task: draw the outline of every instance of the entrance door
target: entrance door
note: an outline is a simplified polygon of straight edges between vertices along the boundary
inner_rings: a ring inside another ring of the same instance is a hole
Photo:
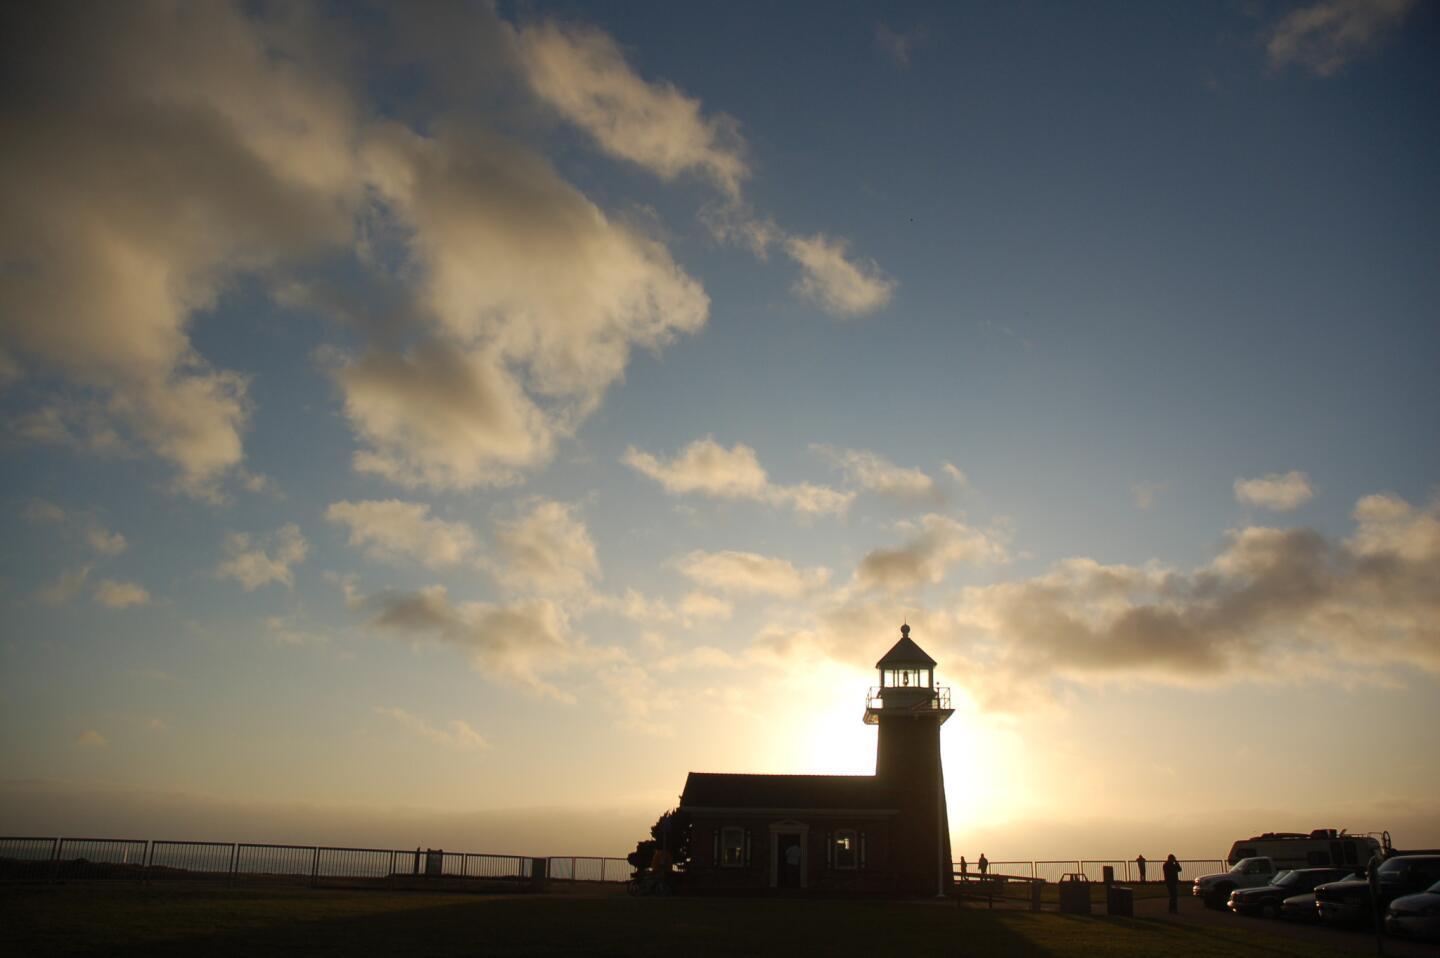
[[[801,879],[804,860],[804,849],[800,833],[783,832],[777,834],[775,843],[777,888],[800,888],[802,884]]]

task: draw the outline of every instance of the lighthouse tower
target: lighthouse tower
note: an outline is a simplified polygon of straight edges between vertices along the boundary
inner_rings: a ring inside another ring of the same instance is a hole
[[[949,689],[935,686],[934,675],[936,662],[909,637],[909,624],[901,626],[901,638],[876,664],[881,685],[870,690],[864,717],[866,724],[878,725],[876,776],[901,814],[896,830],[894,850],[898,890],[908,894],[947,894],[953,877],[940,744],[940,727],[952,714]]]

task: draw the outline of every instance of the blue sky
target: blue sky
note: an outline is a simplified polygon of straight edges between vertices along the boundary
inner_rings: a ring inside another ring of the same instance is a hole
[[[1388,828],[1415,844],[1440,842],[1434,762],[1440,578],[1440,294],[1436,10],[1404,0],[1192,7],[561,4],[260,8],[69,7],[9,12],[8,156],[0,167],[0,400],[4,405],[0,669],[0,806],[12,832],[189,829],[184,836],[443,844],[498,851],[618,853],[676,796],[687,770],[869,772],[874,734],[859,723],[871,667],[907,618],[961,704],[945,735],[955,845],[1010,857],[1117,854],[1112,841],[1208,856],[1251,828]]]

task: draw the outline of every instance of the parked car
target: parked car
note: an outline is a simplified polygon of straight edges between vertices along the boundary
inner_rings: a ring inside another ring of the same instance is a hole
[[[1354,873],[1354,869],[1328,867],[1281,871],[1269,884],[1255,888],[1239,889],[1231,893],[1228,900],[1229,909],[1237,914],[1276,918],[1280,916],[1282,903],[1286,898],[1313,891],[1316,886],[1342,879]]]
[[[1399,897],[1392,901],[1387,908],[1384,925],[1386,932],[1401,937],[1440,940],[1440,880],[1423,892]]]
[[[1192,889],[1192,895],[1202,898],[1207,907],[1218,909],[1224,907],[1231,893],[1236,890],[1263,886],[1271,883],[1279,871],[1271,859],[1263,856],[1243,859],[1237,862],[1226,872],[1202,876],[1195,879]]]
[[[1375,874],[1378,893],[1378,908],[1383,910],[1394,899],[1424,890],[1440,879],[1440,854],[1396,855],[1379,864]],[[1320,885],[1315,889],[1317,913],[1321,920],[1330,923],[1369,922],[1377,907],[1372,903],[1369,882],[1361,878]]]
[[[1307,893],[1297,894],[1286,898],[1281,902],[1280,911],[1281,917],[1288,920],[1311,922],[1317,920],[1316,897],[1313,890]],[[1341,869],[1342,876],[1339,880],[1356,879],[1365,880],[1364,868],[1359,869]]]

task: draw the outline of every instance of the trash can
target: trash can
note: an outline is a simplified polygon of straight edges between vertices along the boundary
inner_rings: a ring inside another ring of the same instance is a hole
[[[1062,914],[1090,915],[1091,911],[1090,889],[1091,883],[1085,873],[1065,873],[1058,883],[1059,907]]]
[[[1107,888],[1107,914],[1111,916],[1133,917],[1133,889],[1124,886],[1112,885]]]

